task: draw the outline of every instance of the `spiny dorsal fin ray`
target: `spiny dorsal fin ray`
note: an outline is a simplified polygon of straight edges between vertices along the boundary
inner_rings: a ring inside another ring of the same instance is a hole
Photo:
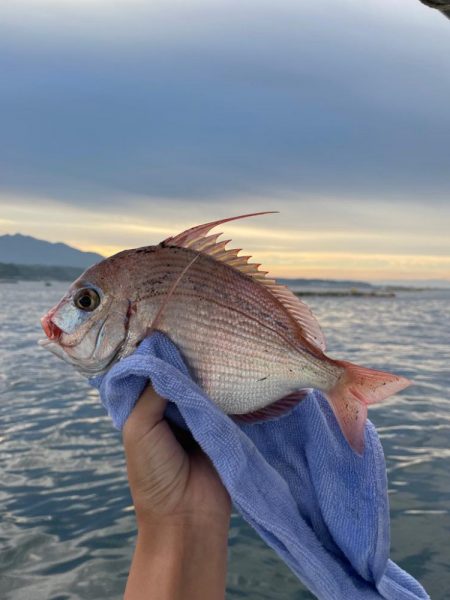
[[[266,278],[266,272],[259,270],[260,265],[248,262],[251,256],[237,256],[241,249],[225,249],[226,244],[231,240],[216,242],[221,233],[208,236],[209,231],[216,226],[231,221],[258,215],[271,214],[277,211],[263,212],[243,215],[216,221],[193,227],[163,241],[163,245],[174,246],[192,249],[203,254],[209,255],[216,260],[223,262],[253,278],[257,282],[265,286],[268,291],[280,302],[301,327],[304,337],[313,345],[323,351],[325,350],[325,339],[318,323],[308,306],[304,303],[285,286],[277,284],[275,280]]]
[[[307,305],[300,300],[288,287],[276,283],[267,285],[270,291],[285,307],[291,315],[301,326],[305,337],[316,347],[323,351],[326,349],[326,343],[324,335],[320,328],[320,326],[315,317]]]
[[[263,212],[253,213],[219,220],[196,226],[182,232],[174,237],[167,238],[164,243],[168,245],[184,247],[190,247],[196,242],[201,239],[204,238],[211,229],[219,225],[232,221],[254,216],[258,216],[268,214],[273,214],[279,211],[267,211]]]

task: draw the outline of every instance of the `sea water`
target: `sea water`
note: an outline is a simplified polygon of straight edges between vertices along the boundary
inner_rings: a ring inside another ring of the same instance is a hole
[[[60,283],[0,283],[0,597],[4,600],[119,600],[122,596],[133,549],[136,530],[133,509],[127,484],[120,434],[113,429],[94,391],[73,369],[37,345],[41,332],[38,318],[62,296],[66,286]],[[376,368],[391,370],[413,379],[414,385],[386,403],[370,408],[370,416],[381,436],[387,462],[391,512],[392,558],[421,581],[434,600],[450,599],[450,291],[399,292],[395,298],[310,297],[306,300],[318,317],[327,338],[329,355]],[[313,598],[280,560],[235,513],[230,527],[227,599],[305,600]]]

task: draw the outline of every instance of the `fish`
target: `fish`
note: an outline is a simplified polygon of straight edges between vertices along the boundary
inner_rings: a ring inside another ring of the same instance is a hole
[[[318,322],[307,305],[287,287],[278,283],[239,250],[226,248],[231,240],[219,241],[220,233],[209,233],[217,226],[236,220],[260,215],[264,212],[222,219],[193,227],[156,245],[124,250],[88,268],[69,288],[61,300],[42,317],[41,322],[46,338],[40,344],[76,368],[84,376],[91,377],[105,373],[118,361],[132,354],[143,339],[154,331],[162,331],[178,346],[192,376],[213,402],[234,419],[250,422],[276,418],[294,408],[311,388],[320,390],[327,399],[345,438],[354,451],[361,455],[364,450],[364,431],[369,405],[379,402],[407,387],[411,382],[405,377],[364,367],[327,356],[324,336]]]

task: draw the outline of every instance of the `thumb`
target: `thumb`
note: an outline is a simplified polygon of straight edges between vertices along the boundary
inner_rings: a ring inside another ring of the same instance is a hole
[[[163,419],[164,412],[167,404],[167,400],[161,397],[153,388],[150,383],[141,395],[127,420],[123,428],[123,440],[125,444],[129,441],[141,439],[145,435],[158,423]]]

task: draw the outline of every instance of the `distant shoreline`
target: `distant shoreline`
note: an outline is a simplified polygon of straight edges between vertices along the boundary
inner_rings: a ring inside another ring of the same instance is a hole
[[[11,263],[0,263],[0,282],[10,282],[8,283],[23,281],[72,281],[77,278],[82,273],[84,269],[76,267],[55,266],[37,265],[23,265]]]
[[[384,298],[391,298],[396,297],[396,293],[394,291],[374,290],[369,291],[356,289],[351,289],[347,290],[313,290],[295,291],[294,294],[299,297],[311,296],[320,297],[361,297]]]
[[[296,296],[301,297],[350,297],[373,298],[393,298],[400,292],[450,291],[450,288],[391,285],[377,285],[366,282],[310,279],[288,279],[278,278],[279,283],[286,285],[291,288]],[[53,282],[71,282],[78,278],[85,269],[80,267],[35,265],[26,265],[0,262],[0,283],[17,283],[23,281],[41,281],[49,285]]]

